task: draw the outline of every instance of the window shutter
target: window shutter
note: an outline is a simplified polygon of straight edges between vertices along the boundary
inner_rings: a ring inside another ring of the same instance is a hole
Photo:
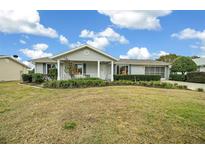
[[[83,67],[83,74],[86,75],[86,64],[84,62]]]

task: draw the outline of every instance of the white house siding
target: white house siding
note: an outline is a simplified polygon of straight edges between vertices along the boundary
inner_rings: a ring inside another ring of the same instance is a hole
[[[104,80],[110,80],[111,78],[111,64],[106,63],[102,63],[101,66],[100,70],[101,68],[100,74],[100,78]]]
[[[97,77],[97,62],[86,62],[86,75],[90,75],[90,77]]]
[[[199,69],[200,72],[205,72],[205,66],[200,66]]]
[[[42,73],[43,75],[43,63],[36,63],[35,66],[35,73]]]
[[[145,66],[143,66],[131,65],[131,74],[145,75],[143,74],[145,74]]]
[[[99,61],[97,60],[104,61],[110,61],[112,60],[107,57],[90,49],[84,48],[86,49],[83,49],[76,51],[72,53],[68,53],[67,55],[64,55],[58,59],[63,60],[64,60],[68,59],[72,61],[72,60],[75,61]]]
[[[169,79],[170,69],[169,71],[169,66],[166,66],[165,69],[165,79]]]

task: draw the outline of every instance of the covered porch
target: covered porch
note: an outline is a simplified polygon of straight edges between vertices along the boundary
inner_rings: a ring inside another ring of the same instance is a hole
[[[73,60],[71,61],[75,67],[76,71],[74,78],[78,78],[93,77],[99,78],[104,80],[113,81],[114,67],[114,62],[112,61],[101,61],[99,60],[95,61],[91,61]],[[66,61],[67,60],[62,60],[58,59],[57,62],[57,68],[58,72],[57,79],[60,80],[66,80],[71,79],[71,77],[69,73],[65,71]]]

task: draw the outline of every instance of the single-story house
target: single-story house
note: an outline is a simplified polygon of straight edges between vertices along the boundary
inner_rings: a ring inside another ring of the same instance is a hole
[[[146,60],[124,59],[118,59],[104,52],[89,45],[85,45],[72,49],[69,51],[58,54],[54,56],[36,59],[31,60],[35,67],[35,73],[48,74],[50,67],[56,66],[58,73],[57,80],[66,80],[71,78],[69,74],[65,69],[65,65],[66,61],[71,61],[75,66],[77,70],[75,76],[77,78],[86,77],[84,76],[91,77],[97,77],[102,79],[107,80],[113,81],[114,74],[122,74],[126,75],[133,74],[145,74],[150,75],[154,74],[161,75],[162,78],[169,79],[169,64],[164,62],[152,60]]]
[[[21,80],[21,76],[23,73],[27,73],[29,68],[28,66],[19,61],[13,57],[9,56],[0,55],[0,81],[14,81]]]
[[[201,58],[197,58],[192,60],[196,63],[196,64],[198,68],[199,73],[200,72],[205,72],[205,57]]]

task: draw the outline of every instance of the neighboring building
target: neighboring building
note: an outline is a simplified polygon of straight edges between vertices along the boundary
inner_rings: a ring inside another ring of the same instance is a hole
[[[67,52],[62,53],[52,57],[41,58],[32,60],[35,66],[35,72],[38,73],[48,74],[50,68],[55,65],[58,70],[58,80],[63,80],[70,79],[70,75],[65,72],[65,61],[72,61],[75,66],[77,70],[75,77],[78,78],[87,76],[88,77],[97,77],[105,80],[109,80],[113,81],[113,74],[145,74],[149,75],[154,74],[161,75],[162,78],[169,79],[169,64],[164,62],[157,61],[151,60],[144,60],[122,59],[119,60],[110,55],[109,55],[102,51],[88,45],[83,45],[83,46],[73,49]]]
[[[205,72],[205,58],[197,58],[192,60],[197,64],[198,67],[198,71],[201,72]]]
[[[0,81],[10,81],[21,80],[21,74],[29,72],[28,71],[29,67],[12,57],[8,56],[1,56],[0,54]]]

